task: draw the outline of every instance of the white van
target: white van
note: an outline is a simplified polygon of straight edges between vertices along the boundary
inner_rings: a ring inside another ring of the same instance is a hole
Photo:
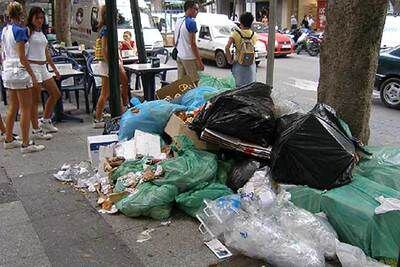
[[[392,48],[397,46],[400,45],[400,16],[387,15],[383,32],[381,43],[381,48]]]
[[[197,44],[201,57],[205,59],[214,60],[216,63],[217,67],[224,68],[228,65],[225,55],[225,48],[233,29],[238,27],[233,21],[229,20],[228,16],[220,14],[198,13],[196,20],[198,29],[197,38]],[[262,42],[258,41],[255,47],[255,61],[258,66],[261,61],[266,60],[267,52],[265,46]]]
[[[104,4],[104,0],[72,0],[71,25],[71,39],[73,43],[81,44],[85,44],[86,47],[92,47],[95,45],[95,41],[98,35],[97,28],[99,17],[99,7]],[[138,0],[139,4],[141,17],[142,30],[146,51],[150,51],[165,47],[161,33],[154,26],[150,16],[150,12],[144,0]],[[117,7],[118,11],[117,24],[118,40],[122,41],[124,32],[127,31],[131,32],[132,36],[132,40],[135,40],[135,34],[133,26],[130,4],[130,0],[117,0]]]

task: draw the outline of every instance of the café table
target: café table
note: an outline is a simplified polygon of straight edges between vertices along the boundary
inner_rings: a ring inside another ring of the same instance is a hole
[[[150,63],[144,64],[132,64],[124,65],[124,67],[129,74],[133,73],[139,76],[143,77],[143,87],[145,101],[146,100],[150,101],[155,99],[155,92],[156,88],[155,77],[158,73],[171,70],[177,70],[177,67],[161,63],[159,67],[152,67]]]

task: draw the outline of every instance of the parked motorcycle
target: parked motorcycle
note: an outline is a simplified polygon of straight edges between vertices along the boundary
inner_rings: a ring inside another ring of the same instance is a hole
[[[322,40],[318,36],[310,34],[304,33],[298,38],[296,45],[296,53],[299,54],[304,50],[311,56],[318,56],[320,52],[320,49]]]

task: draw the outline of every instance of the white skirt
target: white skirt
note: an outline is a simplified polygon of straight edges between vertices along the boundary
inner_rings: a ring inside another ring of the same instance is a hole
[[[20,64],[19,60],[7,60],[3,62],[3,67],[2,76],[3,84],[6,89],[19,90],[17,89],[22,90],[32,88],[33,85],[31,76],[29,74],[24,67]]]
[[[30,65],[33,71],[38,82],[39,83],[41,83],[49,80],[53,78],[53,76],[48,70],[46,65],[45,64],[41,65],[37,64],[33,64],[31,63]]]

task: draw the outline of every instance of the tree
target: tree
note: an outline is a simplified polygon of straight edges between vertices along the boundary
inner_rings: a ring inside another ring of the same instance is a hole
[[[320,78],[318,90],[318,101],[332,106],[341,118],[348,123],[354,136],[364,143],[368,142],[370,132],[369,125],[371,106],[371,99],[377,66],[381,39],[389,0],[327,0],[327,25],[325,29],[325,39],[321,49],[320,64]],[[398,3],[400,0],[390,0]]]

